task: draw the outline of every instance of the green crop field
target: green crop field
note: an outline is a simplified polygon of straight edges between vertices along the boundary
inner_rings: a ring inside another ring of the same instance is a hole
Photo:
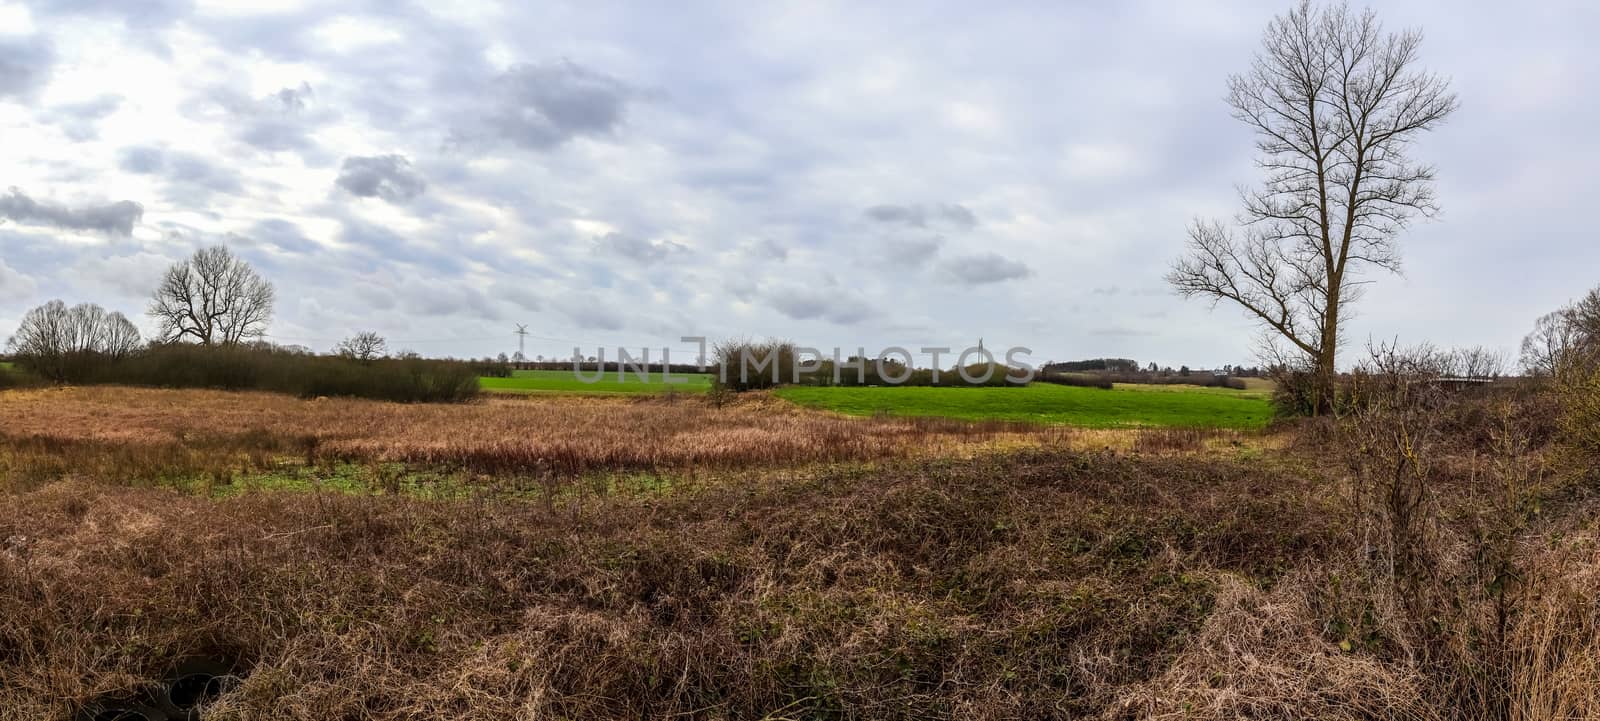
[[[1258,429],[1264,427],[1272,415],[1264,392],[1190,386],[1120,385],[1110,390],[1036,383],[1021,388],[999,387],[966,388],[934,387],[788,387],[777,390],[776,395],[801,405],[855,415],[935,416],[969,420],[997,420],[1065,424],[1098,428],[1129,427],[1207,427],[1233,429]]]
[[[582,381],[572,370],[518,370],[510,378],[480,377],[480,387],[485,391],[518,393],[617,394],[662,393],[670,391],[696,393],[706,392],[711,386],[711,376],[707,374],[674,374],[675,379],[682,378],[684,382],[669,384],[664,382],[660,374],[651,373],[648,382],[642,381],[634,373],[627,374],[621,380],[615,372],[607,372],[600,381],[589,383]]]

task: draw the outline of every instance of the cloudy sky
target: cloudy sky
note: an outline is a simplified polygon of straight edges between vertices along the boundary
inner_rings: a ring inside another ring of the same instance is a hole
[[[324,349],[351,332],[371,328],[422,354],[480,355],[515,350],[514,322],[530,326],[529,354],[569,354],[574,343],[685,348],[678,336],[776,335],[819,346],[1028,345],[1038,360],[1111,355],[1197,366],[1249,360],[1254,329],[1236,309],[1178,299],[1161,282],[1193,216],[1231,216],[1236,184],[1253,182],[1251,139],[1222,102],[1227,74],[1245,69],[1265,23],[1288,2],[875,3],[331,2],[168,0],[0,0],[0,338],[32,306],[55,297],[121,309],[148,330],[144,301],[165,266],[202,246],[224,242],[253,263],[279,290],[272,339]],[[1425,64],[1452,78],[1463,107],[1416,152],[1438,166],[1442,216],[1405,234],[1406,275],[1384,279],[1363,299],[1349,336],[1514,347],[1534,318],[1600,282],[1600,239],[1590,221],[1599,164],[1600,52],[1588,48],[1600,7],[1588,2],[1468,3],[1385,2],[1381,14],[1388,27],[1423,27]]]

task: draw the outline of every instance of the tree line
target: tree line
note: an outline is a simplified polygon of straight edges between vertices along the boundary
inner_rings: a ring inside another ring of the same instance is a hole
[[[30,310],[6,345],[20,371],[53,383],[114,383],[152,386],[271,390],[315,397],[341,395],[404,401],[463,401],[477,396],[479,374],[498,374],[480,363],[423,359],[413,354],[389,358],[386,340],[376,333],[365,330],[339,343],[331,356],[321,356],[272,345],[264,340],[276,297],[273,285],[224,246],[205,248],[168,268],[153,292],[146,313],[157,323],[158,336],[145,344],[136,327],[122,314],[88,302],[72,306],[56,299]]]

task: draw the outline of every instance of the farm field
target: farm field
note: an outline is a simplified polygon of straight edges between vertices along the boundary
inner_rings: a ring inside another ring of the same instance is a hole
[[[1153,427],[1217,428],[1248,430],[1264,428],[1272,414],[1264,392],[1190,386],[1119,385],[1110,390],[1039,383],[1019,388],[866,387],[862,388],[786,387],[774,391],[777,396],[801,405],[853,415],[930,416],[971,420],[994,420],[1073,425],[1088,428]]]
[[[641,381],[635,374],[626,374],[620,380],[616,373],[606,373],[598,382],[586,383],[570,370],[517,370],[510,378],[480,377],[480,387],[486,391],[501,393],[634,394],[677,392],[704,393],[711,388],[711,374],[675,374],[675,378],[683,378],[685,382],[669,384],[664,382],[660,374],[651,374],[648,381]]]

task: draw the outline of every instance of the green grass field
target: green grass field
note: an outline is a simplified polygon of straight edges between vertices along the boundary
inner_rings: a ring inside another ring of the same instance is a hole
[[[486,391],[514,393],[618,394],[661,393],[670,391],[694,393],[707,392],[711,386],[711,374],[675,374],[674,378],[685,379],[682,383],[666,384],[660,374],[651,374],[648,382],[641,382],[635,374],[627,374],[620,381],[616,373],[606,373],[599,382],[585,383],[569,370],[518,370],[509,378],[480,377],[480,387]]]
[[[842,388],[838,387],[784,387],[775,394],[800,405],[855,415],[935,416],[971,420],[998,420],[1061,424],[1097,428],[1132,427],[1209,427],[1231,429],[1258,429],[1264,427],[1272,414],[1264,392],[1188,386],[1119,385],[1110,390],[1037,383],[1021,388],[992,387],[974,388],[905,387]]]

